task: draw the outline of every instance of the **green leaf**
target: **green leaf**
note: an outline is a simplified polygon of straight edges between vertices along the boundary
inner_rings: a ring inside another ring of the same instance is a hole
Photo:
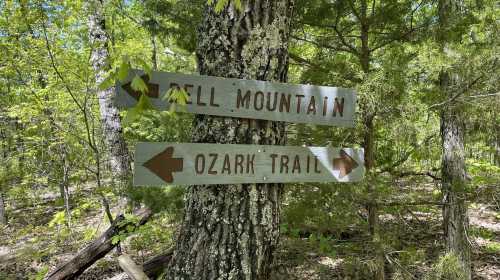
[[[123,125],[128,125],[134,121],[139,118],[140,114],[140,109],[139,111],[137,107],[135,107],[128,110],[123,120],[122,121]]]
[[[215,10],[218,14],[219,13],[230,3],[230,0],[217,0],[216,4],[215,1],[216,0],[208,0],[208,4],[212,6],[215,2]],[[233,0],[234,7],[239,11],[242,11],[242,4],[241,0]]]
[[[216,2],[215,10],[218,14],[219,13],[223,10],[226,5],[228,1],[229,0],[218,0],[217,4]]]
[[[136,120],[141,116],[144,111],[153,109],[152,103],[151,102],[148,96],[144,94],[141,94],[141,95],[138,102],[135,107],[134,107],[127,111],[127,113],[125,117],[122,121],[124,125],[128,125]]]
[[[146,93],[148,90],[148,88],[146,84],[139,75],[136,74],[131,83],[131,87],[136,91],[141,91],[139,92]]]
[[[111,74],[103,80],[99,85],[98,88],[101,90],[105,90],[113,86],[115,82],[115,75]]]
[[[149,97],[145,94],[141,94],[141,95],[137,104],[136,107],[141,109],[142,111],[146,110],[150,110],[153,109],[153,106]]]
[[[152,79],[152,68],[150,64],[144,60],[140,58],[138,58],[138,62],[140,66],[146,75],[147,74],[149,77],[149,79]]]
[[[124,60],[121,64],[118,70],[117,77],[121,82],[124,82],[128,75],[128,73],[130,69],[130,64],[128,61]]]
[[[183,88],[170,88],[162,98],[163,101],[166,101],[170,103],[169,113],[173,113],[176,111],[177,105],[176,107],[177,104],[181,106],[181,111],[185,111],[185,106],[189,100],[190,98],[188,92]]]
[[[116,235],[112,237],[111,241],[113,245],[115,245],[119,243],[120,241],[120,235]]]
[[[129,232],[133,232],[135,229],[136,228],[132,225],[127,225],[126,227],[126,231]]]
[[[38,280],[42,280],[47,274],[49,270],[49,267],[46,265],[45,265],[41,267],[33,278],[29,278],[31,279]]]
[[[61,212],[57,212],[49,223],[48,225],[50,229],[56,225],[60,225],[64,223],[66,218],[65,213],[64,211],[59,211]]]
[[[234,5],[236,9],[236,10],[241,11],[242,11],[242,5],[241,0],[234,0]]]

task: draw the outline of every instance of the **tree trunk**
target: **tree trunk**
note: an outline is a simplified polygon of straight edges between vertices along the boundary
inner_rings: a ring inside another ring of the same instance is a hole
[[[154,71],[158,71],[158,67],[157,50],[156,36],[153,32],[151,35],[152,50],[152,54],[151,56],[153,65],[153,69]]]
[[[7,184],[7,180],[3,181],[1,177],[0,180],[0,225],[4,225],[7,224],[7,218],[3,193],[5,190]],[[6,132],[2,129],[0,129],[0,138],[2,145],[2,153],[1,151],[2,159],[1,157],[2,162],[7,162],[8,153],[7,136]],[[6,166],[6,170],[10,164],[11,163],[7,163]],[[2,119],[1,117],[0,121],[4,121],[3,117]],[[0,122],[0,126],[4,124]]]
[[[461,110],[452,106],[445,107],[441,114],[441,131],[443,155],[442,162],[442,175],[443,211],[443,224],[447,251],[457,256],[467,277],[463,279],[471,279],[471,269],[470,246],[467,235],[469,225],[466,198],[466,178],[463,123],[460,114]],[[441,80],[442,84],[446,78],[442,78]],[[447,72],[442,75],[447,76]]]
[[[69,202],[69,169],[67,157],[68,156],[64,141],[59,135],[54,113],[50,106],[46,105],[43,111],[45,116],[49,122],[49,136],[55,137],[52,139],[48,138],[43,144],[43,149],[48,151],[49,155],[55,154],[59,155],[60,162],[57,163],[55,157],[49,157],[49,162],[46,168],[48,170],[48,184],[51,185],[51,182],[59,181],[59,186],[61,197],[64,203],[66,214],[66,219],[68,228],[71,228],[71,214]],[[38,83],[41,89],[46,89],[47,85],[47,77],[40,71],[38,74]],[[51,140],[60,143],[55,147],[59,148],[54,152],[50,147],[49,143]],[[44,95],[44,101],[49,105],[49,95]]]
[[[364,133],[363,146],[365,153],[365,163],[367,183],[367,192],[369,197],[369,201],[367,205],[369,230],[374,248],[374,253],[377,265],[374,270],[373,279],[378,280],[385,280],[385,258],[380,238],[378,209],[377,204],[377,192],[373,176],[373,168],[375,164],[375,130],[374,121],[376,112],[369,106],[365,107],[363,120],[365,132]],[[359,56],[360,64],[363,71],[367,78],[370,73],[371,51],[369,45],[369,37],[370,23],[367,17],[368,5],[367,0],[362,0],[360,6],[360,30],[361,50]]]
[[[189,187],[186,196],[186,207],[184,217],[166,279],[269,279],[273,255],[279,239],[280,204],[283,184],[241,184],[239,185],[199,185]],[[288,63],[288,40],[293,0],[264,0],[262,1],[243,1],[243,11],[236,11],[232,4],[219,13],[215,12],[213,7],[207,6],[199,29],[197,50],[198,68],[201,74],[234,78],[280,81],[286,82]],[[206,116],[198,115],[194,119],[192,142],[285,145],[285,123],[279,122]]]
[[[466,198],[466,188],[467,184],[466,177],[464,139],[464,126],[462,113],[463,109],[457,104],[453,102],[444,106],[441,112],[441,128],[442,150],[443,150],[441,171],[442,175],[443,211],[443,225],[447,252],[456,256],[464,271],[464,280],[471,280],[471,270],[470,247],[467,235],[469,225]],[[460,3],[456,1],[446,0],[440,0],[438,8],[440,29],[440,41],[443,53],[448,54],[448,43],[454,39],[449,37],[449,29],[460,16]],[[441,93],[445,99],[450,99],[457,94],[454,91],[455,85],[461,78],[458,74],[453,73],[453,69],[445,71],[441,71],[439,79]]]
[[[457,256],[464,269],[467,279],[471,279],[471,269],[470,246],[467,235],[469,225],[466,198],[466,175],[464,155],[463,126],[462,119],[460,115],[460,111],[455,108],[446,108],[441,115],[441,130],[443,154],[442,163],[442,174],[443,210],[443,224],[447,251]]]
[[[68,155],[68,153],[64,144],[60,144],[61,161],[62,175],[61,182],[59,183],[60,193],[63,200],[67,218],[68,227],[71,227],[71,215],[70,204],[69,181],[69,164],[67,159]]]
[[[494,149],[493,164],[500,167],[500,124],[496,123],[494,123],[494,130],[495,132],[493,136],[493,140],[494,144],[493,143]]]
[[[6,210],[3,193],[1,191],[0,193],[0,225],[6,225],[7,223],[7,219]]]
[[[377,194],[373,176],[373,169],[375,161],[375,138],[374,115],[368,112],[364,112],[367,114],[364,118],[364,122],[365,128],[363,146],[365,153],[365,166],[367,177],[367,189],[369,200],[367,205],[369,230],[374,248],[375,252],[374,252],[376,263],[377,264],[373,272],[373,279],[380,280],[385,279],[385,258],[383,248],[381,243],[379,225],[379,221],[377,201]]]
[[[102,125],[102,133],[105,139],[108,152],[109,166],[113,174],[113,179],[117,178],[123,185],[127,180],[131,173],[130,168],[130,159],[128,150],[123,136],[119,113],[113,102],[115,95],[114,87],[109,89],[97,91]],[[106,21],[104,11],[104,0],[92,0],[87,2],[87,6],[89,14],[88,26],[89,30],[89,39],[93,47],[90,60],[95,74],[95,82],[97,86],[102,83],[106,77],[106,72],[109,68],[109,56],[108,47],[109,37],[106,31]]]

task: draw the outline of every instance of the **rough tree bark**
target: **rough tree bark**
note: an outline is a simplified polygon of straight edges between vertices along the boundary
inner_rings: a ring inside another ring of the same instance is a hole
[[[114,175],[113,177],[118,179],[123,184],[131,174],[129,153],[123,136],[119,113],[113,102],[115,95],[113,87],[105,90],[98,90],[97,93],[99,104],[103,133],[109,155],[108,156],[109,166]],[[88,25],[90,42],[93,47],[90,60],[95,74],[95,79],[96,85],[101,84],[106,77],[106,72],[109,68],[109,54],[108,49],[109,37],[106,31],[106,21],[104,11],[105,0],[92,0],[87,2],[87,9],[89,13]]]
[[[443,155],[442,160],[442,171],[443,213],[443,224],[447,251],[457,256],[466,274],[467,279],[471,279],[471,269],[470,246],[467,235],[469,224],[466,197],[466,179],[464,143],[464,125],[460,114],[461,110],[452,106],[447,106],[441,113],[441,131]],[[448,78],[441,77],[441,85],[447,87],[445,81]],[[445,72],[442,76],[447,76]]]
[[[464,141],[464,127],[462,109],[458,104],[451,102],[443,107],[441,111],[441,125],[440,125],[442,144],[442,165],[441,170],[442,174],[443,212],[443,225],[447,252],[456,256],[464,270],[465,276],[465,280],[471,279],[471,270],[470,245],[467,236],[469,224],[466,197],[466,186],[467,184],[466,175]],[[449,28],[452,27],[453,20],[460,16],[459,2],[450,0],[440,0],[438,6],[440,30],[440,39],[442,50],[445,54],[449,53],[447,43],[453,40],[449,36]],[[440,72],[440,80],[439,78],[441,92],[446,99],[450,99],[456,94],[454,84],[460,80],[459,75],[450,70]]]
[[[269,279],[274,250],[278,244],[279,230],[280,202],[283,188],[282,184],[246,184],[242,185],[199,185],[189,187],[186,196],[186,205],[184,217],[166,279]],[[218,14],[213,7],[207,5],[198,34],[197,56],[199,73],[206,75],[285,82],[287,78],[288,58],[288,42],[293,0],[264,0],[260,1],[243,1],[243,11],[237,11],[231,4]],[[285,123],[279,122],[206,116],[197,115],[194,120],[192,142],[285,145]]]

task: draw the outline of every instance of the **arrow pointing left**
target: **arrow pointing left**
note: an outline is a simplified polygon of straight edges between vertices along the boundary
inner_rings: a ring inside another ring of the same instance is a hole
[[[168,183],[173,183],[173,173],[183,171],[183,158],[173,158],[174,147],[167,147],[164,151],[156,155],[142,165],[159,177],[164,181]]]
[[[142,75],[141,78],[146,84],[148,88],[148,90],[146,93],[147,96],[153,98],[158,98],[159,94],[159,85],[157,84],[149,83],[149,76],[147,75]],[[134,98],[134,99],[139,100],[141,93],[142,92],[134,90],[131,85],[132,82],[129,82],[125,84],[122,87],[126,92]]]

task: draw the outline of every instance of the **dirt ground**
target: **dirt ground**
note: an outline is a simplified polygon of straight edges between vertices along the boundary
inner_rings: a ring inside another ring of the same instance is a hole
[[[62,238],[64,225],[46,226],[52,222],[54,214],[62,208],[48,203],[11,211],[10,226],[0,228],[0,279],[37,279],[46,271],[70,257],[101,232],[105,230],[109,225],[103,218],[101,209],[95,209],[90,207],[81,213],[78,223],[74,223],[72,233]],[[368,279],[373,266],[369,238],[358,231],[354,231],[344,239],[326,239],[322,241],[314,240],[307,236],[283,236],[277,252],[276,262],[273,266],[273,280],[288,279],[330,280],[335,279]],[[389,279],[423,279],[440,256],[443,240],[439,208],[433,213],[421,213],[417,211],[397,217],[386,215],[381,216],[381,228],[387,243],[391,245],[386,252],[386,272]],[[470,208],[470,236],[473,252],[473,280],[491,280],[500,279],[500,216],[498,211],[485,204],[472,204]],[[108,279],[122,272],[117,264],[115,251],[89,268],[79,279]],[[139,264],[155,253],[145,251],[137,252],[125,243],[123,247]],[[399,234],[393,236],[394,231]]]

